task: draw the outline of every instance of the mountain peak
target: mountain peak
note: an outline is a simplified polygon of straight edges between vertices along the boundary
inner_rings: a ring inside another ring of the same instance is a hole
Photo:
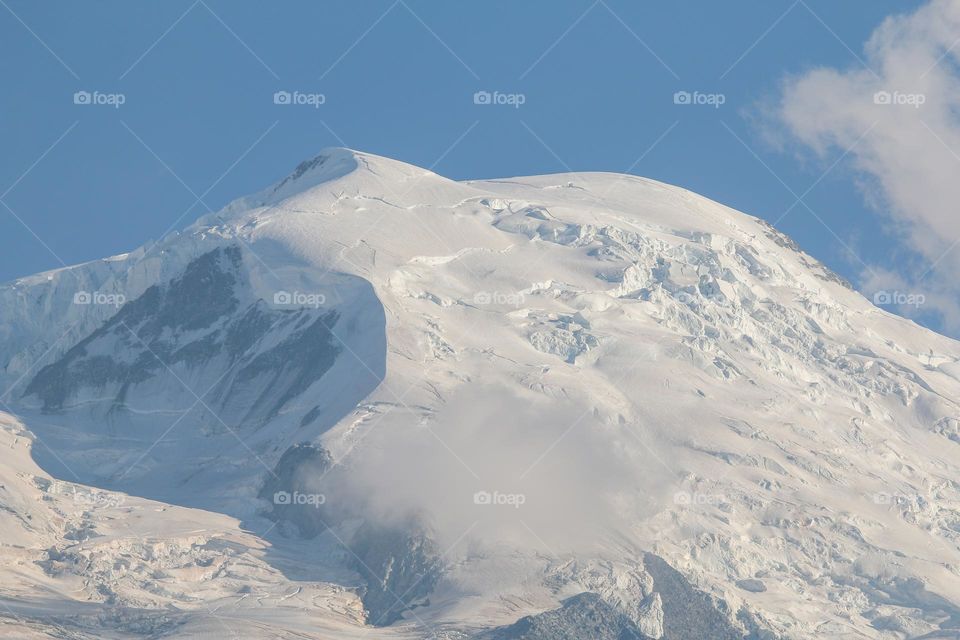
[[[262,206],[272,206],[289,199],[312,193],[319,189],[326,193],[354,195],[361,194],[372,197],[396,195],[401,191],[398,187],[406,184],[413,185],[425,179],[430,179],[451,182],[426,169],[400,161],[343,147],[328,147],[321,150],[317,155],[298,164],[290,174],[266,189],[254,195],[239,199],[226,208],[232,213]]]
[[[335,180],[358,170],[361,164],[360,158],[362,154],[350,149],[341,147],[329,147],[323,149],[318,155],[302,162],[291,173],[272,188],[273,194],[281,194],[296,186],[301,189],[308,184],[318,184]]]

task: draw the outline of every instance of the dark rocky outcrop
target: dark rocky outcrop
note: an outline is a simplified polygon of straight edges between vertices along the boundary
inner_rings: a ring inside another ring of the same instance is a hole
[[[599,595],[592,593],[583,593],[564,600],[561,608],[522,618],[512,625],[491,630],[476,636],[476,640],[582,640],[588,638],[592,640],[645,640],[649,637],[642,634],[636,624],[624,614],[603,600]]]
[[[647,571],[653,578],[655,591],[661,595],[664,617],[664,640],[742,640],[745,634],[735,627],[718,608],[718,603],[707,594],[693,587],[686,578],[660,557],[648,552],[644,557],[644,564]]]
[[[322,447],[306,443],[301,443],[289,448],[281,457],[274,469],[273,474],[268,476],[259,493],[259,497],[269,502],[271,506],[267,516],[276,521],[282,521],[294,524],[303,537],[313,537],[326,530],[330,518],[326,506],[326,495],[319,490],[320,480],[332,466],[333,462],[329,452]],[[314,499],[301,502],[293,498],[300,495],[313,496]]]
[[[367,612],[367,623],[376,626],[386,626],[402,618],[403,613],[421,604],[427,604],[427,598],[441,577],[443,567],[438,546],[420,526],[415,524],[408,526],[386,527],[364,526],[355,536],[350,548],[354,555],[352,567],[366,579],[367,587],[361,595],[361,599]]]
[[[24,396],[36,396],[46,412],[61,412],[82,390],[94,390],[108,398],[100,413],[120,411],[137,387],[175,370],[178,378],[188,379],[190,375],[206,372],[208,378],[219,382],[203,401],[225,419],[237,424],[261,425],[277,415],[286,404],[300,395],[332,367],[342,349],[331,330],[340,317],[336,311],[307,308],[272,309],[262,300],[253,300],[245,290],[241,251],[235,246],[216,248],[190,261],[180,276],[166,283],[151,286],[139,296],[123,305],[114,316],[52,363],[39,371],[25,389]],[[193,403],[193,396],[184,389],[187,406]]]

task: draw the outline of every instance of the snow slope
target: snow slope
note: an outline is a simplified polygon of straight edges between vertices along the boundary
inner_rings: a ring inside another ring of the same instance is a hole
[[[328,583],[292,581],[284,576],[283,567],[298,563],[298,557],[268,558],[268,545],[255,535],[240,530],[237,521],[223,515],[168,505],[50,477],[30,460],[30,448],[38,445],[23,426],[6,414],[0,414],[0,446],[4,461],[0,474],[3,599],[0,608],[0,638],[264,637],[372,637],[358,628],[363,619],[362,604],[351,590]]]
[[[0,288],[2,399],[36,438],[34,470],[23,444],[11,445],[3,460],[20,474],[79,483],[136,504],[135,515],[102,509],[57,514],[50,489],[20,479],[3,515],[12,537],[3,554],[31,552],[16,580],[0,580],[0,600],[41,638],[69,625],[50,611],[110,611],[116,633],[190,637],[185,625],[214,623],[205,612],[229,600],[250,604],[261,582],[311,596],[232,607],[229,620],[242,623],[245,637],[459,636],[558,637],[601,615],[604,629],[670,640],[696,637],[881,638],[954,637],[960,630],[960,471],[960,344],[878,309],[766,223],[675,187],[632,176],[586,173],[458,183],[395,160],[333,148],[302,164],[283,181],[131,254],[26,278]],[[61,560],[76,528],[90,528],[90,553],[134,576],[119,589],[77,549]],[[166,550],[114,542],[122,525]],[[13,523],[29,516],[60,524],[19,531]],[[226,558],[244,566],[212,574],[201,569]],[[275,495],[301,496],[303,503],[286,504]],[[191,526],[217,533],[191,539]]]

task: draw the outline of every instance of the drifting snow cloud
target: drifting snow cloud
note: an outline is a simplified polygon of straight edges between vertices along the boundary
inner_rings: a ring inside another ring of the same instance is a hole
[[[505,544],[549,555],[588,550],[616,529],[626,509],[638,517],[655,512],[667,494],[667,487],[677,479],[659,469],[646,451],[639,450],[618,425],[606,424],[584,407],[572,402],[521,399],[505,387],[485,386],[456,393],[430,423],[409,429],[382,429],[370,434],[361,449],[326,479],[324,491],[336,497],[334,502],[347,503],[354,514],[381,525],[402,524],[414,517],[426,524],[443,549],[457,546],[456,552],[463,552],[467,546]]]
[[[949,330],[960,330],[960,307],[956,302],[960,284],[953,276],[960,265],[960,180],[956,179],[960,168],[960,3],[955,0],[934,0],[912,14],[890,17],[874,32],[865,46],[865,64],[849,69],[820,68],[786,80],[776,116],[794,138],[820,155],[847,151],[856,169],[865,176],[864,193],[870,205],[884,213],[894,232],[903,237],[906,248],[920,259],[896,273],[872,268],[864,275],[865,291],[871,296],[875,291],[900,286],[899,291],[925,295],[927,307],[939,312]]]

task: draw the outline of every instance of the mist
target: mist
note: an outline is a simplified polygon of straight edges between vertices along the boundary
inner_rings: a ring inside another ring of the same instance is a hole
[[[406,525],[413,518],[428,530],[445,552],[476,546],[505,544],[552,555],[594,550],[602,539],[619,533],[614,522],[629,521],[623,510],[633,511],[638,518],[649,512],[669,481],[661,469],[658,474],[623,426],[604,419],[579,403],[520,396],[503,387],[484,386],[459,392],[427,423],[400,429],[377,429],[324,479],[322,490],[329,496],[329,507],[384,526]]]

